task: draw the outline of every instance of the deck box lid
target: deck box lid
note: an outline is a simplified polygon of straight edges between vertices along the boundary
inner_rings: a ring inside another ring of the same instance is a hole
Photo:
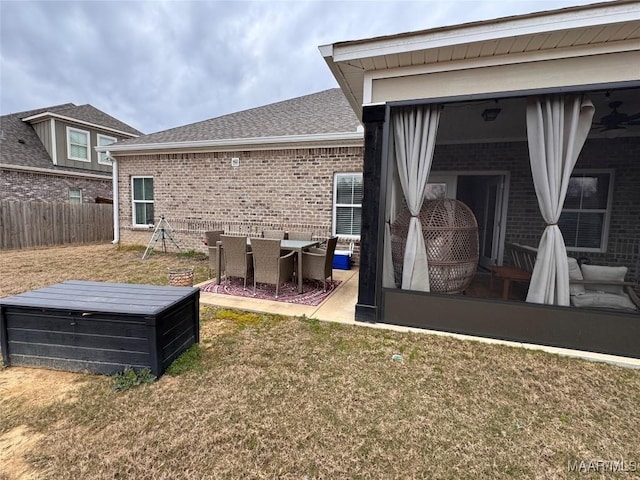
[[[75,311],[143,315],[155,315],[200,290],[196,287],[176,287],[85,281],[71,280],[13,296],[0,299],[0,306],[21,306],[33,308],[63,309]]]

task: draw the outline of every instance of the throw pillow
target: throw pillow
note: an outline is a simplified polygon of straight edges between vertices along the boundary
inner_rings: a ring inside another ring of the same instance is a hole
[[[607,282],[623,282],[627,272],[627,267],[617,267],[583,264],[581,268],[584,280],[598,282],[598,281]],[[623,285],[613,285],[604,283],[600,284],[596,283],[584,285],[587,290],[618,294],[624,294]]]
[[[572,283],[572,280],[576,280],[583,281],[583,276],[577,261],[575,258],[569,257],[567,258],[568,264],[570,287],[570,295],[581,295],[585,293],[585,286],[582,284],[578,284]]]

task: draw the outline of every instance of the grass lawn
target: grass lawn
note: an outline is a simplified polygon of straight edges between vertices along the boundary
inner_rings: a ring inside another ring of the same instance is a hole
[[[257,314],[205,307],[201,308],[201,344],[160,380],[121,392],[113,391],[113,377],[12,367],[0,370],[0,478],[74,479],[361,478],[497,479],[606,478],[640,478],[640,439],[638,423],[640,408],[640,371],[537,352],[421,334],[396,332],[318,322],[312,319]],[[167,267],[195,266],[197,282],[206,278],[206,259],[200,257],[153,254],[149,260],[141,260],[142,249],[95,245],[0,252],[2,297],[69,279],[165,284]],[[582,466],[581,471],[569,472],[569,465]]]

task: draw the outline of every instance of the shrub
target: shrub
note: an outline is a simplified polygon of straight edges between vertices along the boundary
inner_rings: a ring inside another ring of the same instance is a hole
[[[115,374],[113,389],[115,391],[125,391],[139,385],[152,383],[157,379],[151,372],[149,368],[145,368],[137,370],[127,366],[123,371]]]

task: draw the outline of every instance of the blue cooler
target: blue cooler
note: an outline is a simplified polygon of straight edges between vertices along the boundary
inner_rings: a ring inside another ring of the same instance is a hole
[[[351,250],[335,250],[332,267],[334,269],[349,270],[351,265]]]

